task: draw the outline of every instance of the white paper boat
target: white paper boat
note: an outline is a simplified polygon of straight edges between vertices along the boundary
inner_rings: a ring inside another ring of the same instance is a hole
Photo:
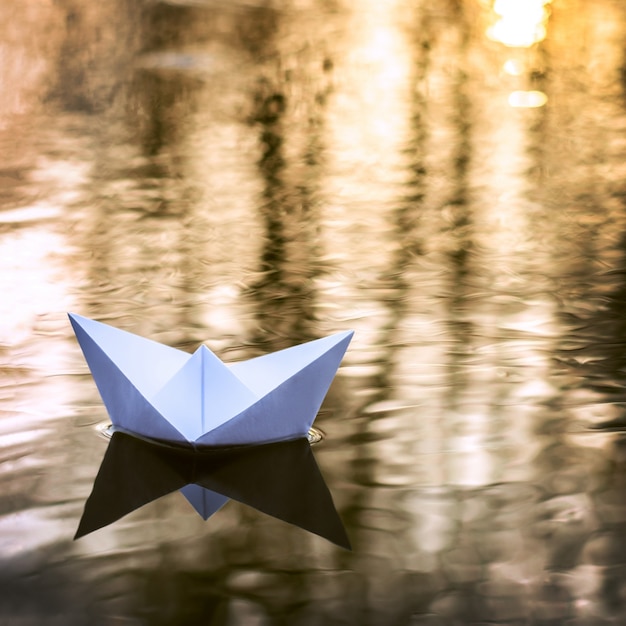
[[[205,446],[255,444],[306,437],[353,335],[353,331],[343,332],[249,360],[225,365],[204,345],[191,354],[75,314],[69,314],[70,321],[114,427],[119,430],[147,438]]]

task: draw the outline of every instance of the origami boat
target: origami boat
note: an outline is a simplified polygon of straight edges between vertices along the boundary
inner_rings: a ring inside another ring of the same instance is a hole
[[[115,429],[146,438],[199,446],[212,446],[268,443],[306,437],[353,335],[353,331],[343,332],[249,360],[225,365],[204,345],[191,354],[78,315],[69,313],[69,317],[78,341]]]

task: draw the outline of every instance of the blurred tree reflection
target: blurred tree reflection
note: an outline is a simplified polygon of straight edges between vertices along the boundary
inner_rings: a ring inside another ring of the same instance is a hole
[[[301,26],[287,23],[281,26],[277,20],[265,32],[266,39],[263,45],[256,36],[251,40],[252,50],[264,60],[253,94],[253,109],[249,120],[259,132],[260,157],[257,164],[263,183],[261,210],[264,232],[258,279],[249,288],[249,296],[254,299],[259,323],[259,334],[253,342],[263,344],[265,350],[285,347],[295,340],[306,341],[316,337],[316,281],[324,271],[320,238],[320,195],[317,188],[324,151],[323,140],[324,112],[329,86],[325,74],[333,64],[324,53],[324,41],[319,42],[306,40],[299,49],[290,49],[289,39],[284,50],[277,34],[291,28],[298,30]]]

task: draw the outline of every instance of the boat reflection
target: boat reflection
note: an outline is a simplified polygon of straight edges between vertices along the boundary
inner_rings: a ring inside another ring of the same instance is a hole
[[[114,432],[104,457],[75,535],[76,539],[112,523],[129,513],[173,491],[180,490],[205,521],[231,498],[265,513],[316,534],[346,549],[350,549],[350,543],[308,441],[303,439],[253,446],[195,449],[190,446],[169,446],[140,439],[122,432]]]

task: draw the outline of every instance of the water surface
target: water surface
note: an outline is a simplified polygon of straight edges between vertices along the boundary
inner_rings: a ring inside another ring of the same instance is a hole
[[[619,0],[552,0],[528,23],[519,16],[498,15],[487,0],[229,2],[193,0],[91,3],[5,0],[0,7],[0,350],[0,624],[446,625],[467,624],[608,625],[626,622],[626,438],[626,342],[626,140],[625,48],[626,16]],[[174,492],[77,541],[72,540],[108,442],[96,430],[108,418],[67,321],[70,310],[191,352],[204,342],[226,362],[244,359],[347,329],[357,332],[316,422],[325,437],[313,450],[352,543],[352,551],[232,501],[205,522]]]

